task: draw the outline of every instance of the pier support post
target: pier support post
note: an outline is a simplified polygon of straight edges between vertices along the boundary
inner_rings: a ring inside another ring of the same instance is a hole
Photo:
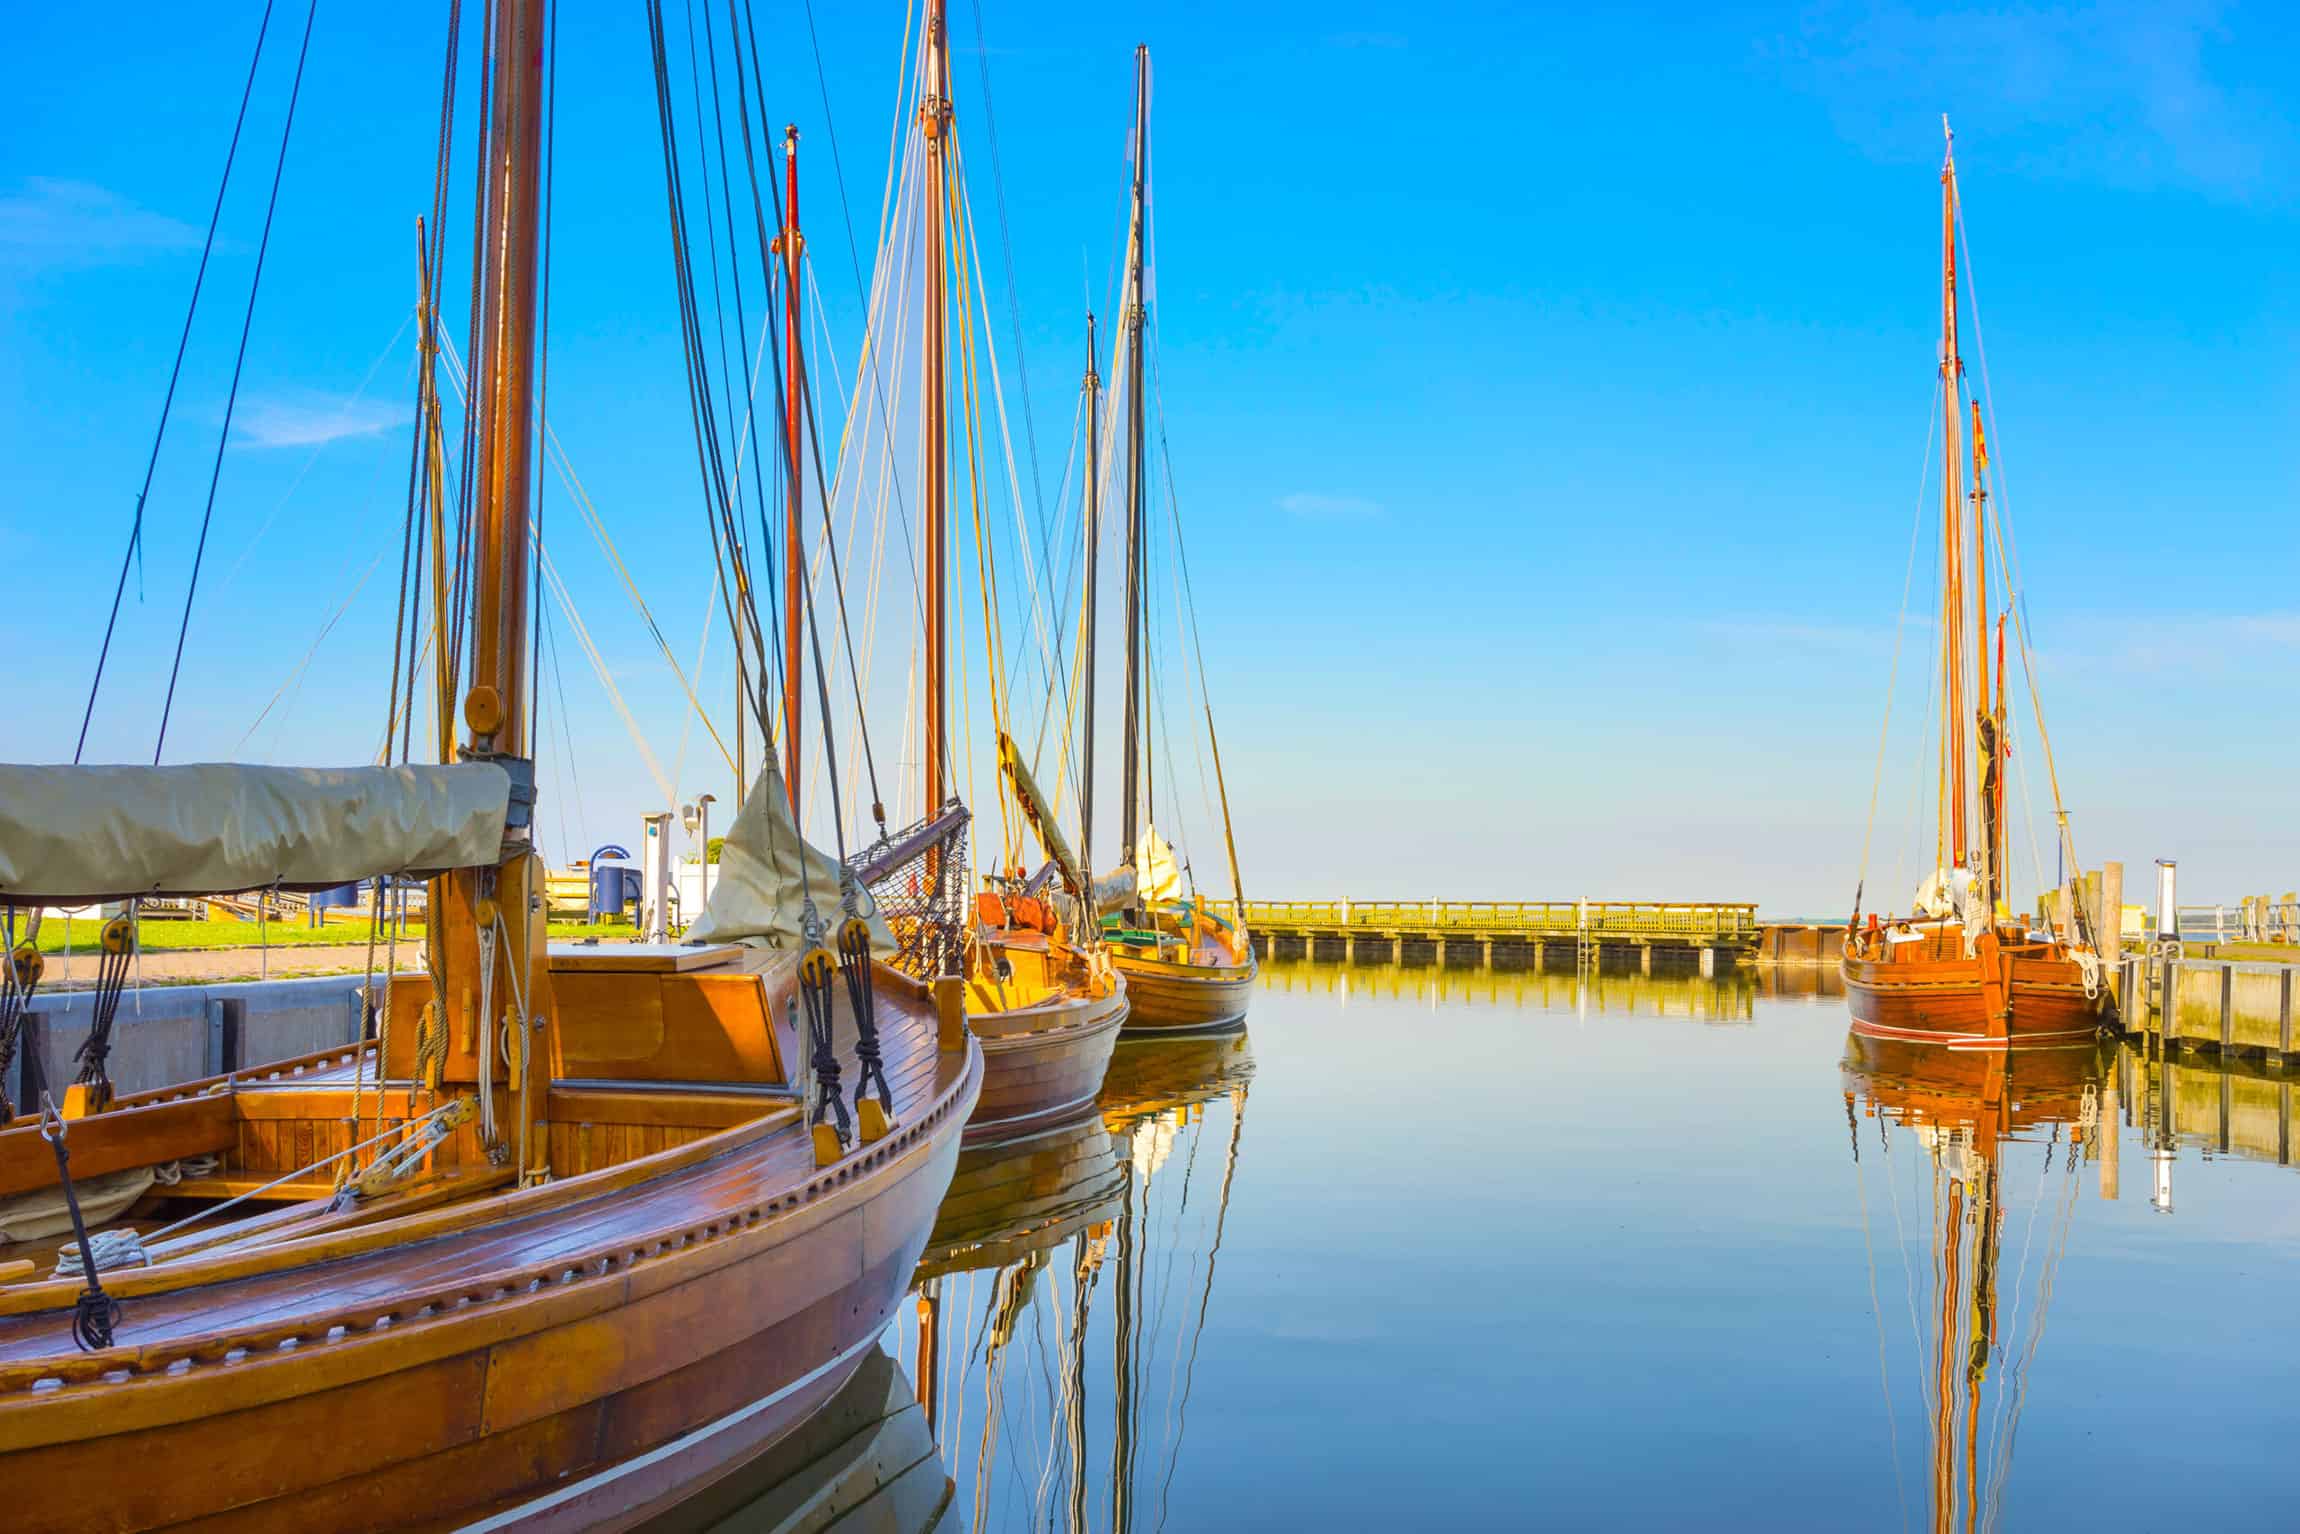
[[[2120,1197],[2119,1071],[2112,1069],[2104,1073],[2100,1112],[2095,1132],[2099,1137],[2099,1198],[2104,1201],[2117,1201]]]
[[[2121,862],[2105,861],[2102,867],[2100,881],[2100,911],[2096,932],[2104,968],[2113,968],[2120,963],[2122,955],[2121,930],[2122,922],[2124,869]]]
[[[1706,979],[1714,979],[1716,972],[1716,963],[1717,951],[1714,946],[1704,946],[1700,951],[1700,975]]]
[[[1642,974],[1648,975],[1652,974],[1654,949],[1651,943],[1640,944],[1640,970]]]

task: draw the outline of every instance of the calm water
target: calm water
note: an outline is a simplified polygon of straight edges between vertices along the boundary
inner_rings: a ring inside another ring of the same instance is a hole
[[[2108,1051],[1987,1061],[1849,1054],[1844,1002],[1815,982],[1515,975],[1290,963],[1267,967],[1248,1036],[1122,1045],[1097,1124],[963,1166],[921,1289],[835,1436],[857,1471],[816,1506],[873,1492],[871,1527],[925,1528],[950,1489],[943,1529],[1435,1527],[1932,1529],[1975,1528],[2282,1526],[2300,1414],[2281,1326],[2300,1230],[2300,1181],[2289,1166],[2291,1088]],[[928,1378],[932,1421],[911,1394]]]

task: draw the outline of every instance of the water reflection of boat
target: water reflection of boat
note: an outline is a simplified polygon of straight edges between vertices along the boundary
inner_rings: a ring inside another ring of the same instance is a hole
[[[917,1272],[922,1280],[954,1272],[998,1267],[1050,1248],[1117,1216],[1121,1175],[1116,1142],[1097,1117],[1016,1142],[963,1150]]]
[[[880,1530],[885,1534],[925,1534],[946,1527],[954,1487],[935,1450],[933,1435],[907,1374],[882,1350],[869,1354],[843,1389],[775,1448],[736,1475],[716,1483],[691,1502],[645,1526],[646,1534],[794,1534],[831,1528]]]
[[[1875,1038],[1856,1028],[1849,1034],[1842,1077],[1856,1165],[1861,1153],[1860,1110],[1878,1122],[1878,1144],[1890,1160],[1890,1125],[1906,1129],[1927,1153],[1932,1171],[1930,1339],[1923,1380],[1928,1417],[1930,1526],[1940,1533],[1995,1524],[2001,1508],[2029,1367],[2041,1336],[2076,1192],[2077,1163],[2097,1143],[2103,1149],[2103,1189],[2113,1187],[2114,1128],[2099,1133],[2107,1051],[2096,1044],[2003,1051],[1950,1051],[1928,1044]],[[2043,1142],[2047,1173],[2059,1162],[2063,1183],[2056,1189],[2040,1179],[2034,1219],[2050,1202],[2057,1226],[2045,1240],[2025,1329],[2019,1293],[2008,1315],[1999,1306],[1998,1283],[2004,1216],[2000,1171],[2009,1144]],[[1994,1368],[1996,1391],[1985,1407],[1988,1429],[1984,1466],[1983,1397]],[[1889,1375],[1884,1382],[1889,1415],[1893,1399]]]
[[[1236,1168],[1252,1059],[1244,1033],[1120,1040],[1106,1081],[1099,1120],[1015,1145],[966,1151],[921,1266],[914,1364],[920,1395],[975,1529],[1009,1521],[1076,1530],[1132,1528],[1139,1496],[1162,1498],[1180,1447]],[[1148,1288],[1195,1281],[1193,1299],[1168,1309]],[[1197,1164],[1219,1151],[1218,1180]],[[1145,1421],[1164,1426],[1146,1440]]]

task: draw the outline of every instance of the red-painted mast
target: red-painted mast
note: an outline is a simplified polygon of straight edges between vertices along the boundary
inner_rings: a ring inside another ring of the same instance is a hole
[[[800,232],[796,151],[799,135],[795,126],[785,126],[786,221],[777,244],[784,263],[786,387],[785,422],[787,472],[784,548],[784,684],[785,778],[794,821],[800,810],[804,548],[802,535],[804,372],[800,303],[801,299],[803,238]]]

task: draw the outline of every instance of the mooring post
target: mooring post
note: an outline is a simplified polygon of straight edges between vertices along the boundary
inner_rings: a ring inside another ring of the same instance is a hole
[[[2096,1132],[2099,1136],[2099,1197],[2104,1201],[2117,1201],[2120,1197],[2119,1071],[2112,1069],[2104,1074],[2101,1110]]]

